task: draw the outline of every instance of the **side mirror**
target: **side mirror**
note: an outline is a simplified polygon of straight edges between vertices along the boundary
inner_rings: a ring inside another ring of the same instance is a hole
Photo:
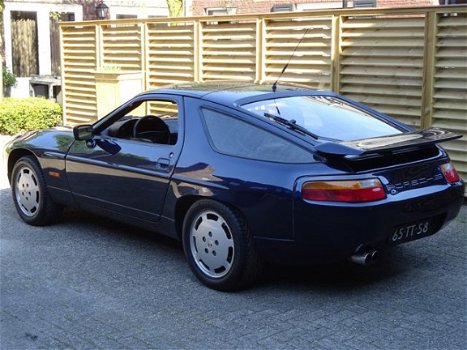
[[[92,125],[78,125],[73,128],[73,133],[75,140],[79,140],[86,141],[91,140],[93,137],[93,129]]]

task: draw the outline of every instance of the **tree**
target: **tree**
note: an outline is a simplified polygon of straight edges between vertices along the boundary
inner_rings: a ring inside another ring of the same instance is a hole
[[[169,12],[169,16],[172,17],[179,17],[183,15],[183,0],[166,0],[167,2]]]

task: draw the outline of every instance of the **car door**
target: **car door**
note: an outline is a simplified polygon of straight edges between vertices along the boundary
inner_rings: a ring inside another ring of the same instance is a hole
[[[148,221],[159,221],[171,176],[179,156],[183,139],[182,135],[183,105],[182,97],[157,95],[152,97],[136,98],[132,105],[136,106],[132,111],[125,110],[114,116],[110,115],[111,123],[89,141],[75,141],[68,153],[66,159],[66,168],[69,185],[77,203],[83,208],[95,211],[104,210],[111,211],[118,215],[134,217]],[[121,125],[134,121],[133,126],[143,118],[148,118],[148,115],[166,120],[166,124],[170,125],[171,141],[162,143],[134,136],[132,127],[122,127]]]

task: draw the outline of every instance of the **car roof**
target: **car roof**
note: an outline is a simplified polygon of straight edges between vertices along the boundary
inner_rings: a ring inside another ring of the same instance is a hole
[[[255,98],[259,99],[266,98],[273,93],[272,87],[272,83],[264,84],[245,82],[219,81],[211,81],[213,82],[194,83],[190,83],[175,85],[143,93],[142,95],[161,94],[168,94],[192,97],[208,100],[213,102],[220,103],[227,105],[233,105],[240,100],[247,100],[251,98]],[[277,85],[276,97],[283,97],[288,95],[292,92],[302,91],[312,92],[311,88],[293,84],[281,83]],[[328,93],[324,91],[319,91],[320,94]]]

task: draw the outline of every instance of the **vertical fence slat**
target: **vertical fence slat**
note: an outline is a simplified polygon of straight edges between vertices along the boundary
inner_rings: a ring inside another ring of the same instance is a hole
[[[142,85],[145,90],[148,90],[148,83],[147,85],[148,78],[146,72],[148,71],[147,62],[147,56],[146,52],[147,44],[147,28],[146,23],[139,24],[140,28],[140,35],[141,57],[141,67],[142,73],[143,71],[142,78],[143,80]]]
[[[331,90],[337,93],[341,92],[340,91],[340,69],[341,45],[341,24],[343,17],[339,15],[334,15],[332,18],[332,34],[331,57]]]
[[[145,55],[144,62],[144,72],[143,70],[144,76],[144,84],[145,90],[149,90],[150,88],[150,78],[149,57],[149,34],[148,23],[144,23],[144,47],[145,45],[144,52],[144,57]]]
[[[194,81],[198,82],[202,81],[202,74],[201,70],[202,62],[202,26],[201,21],[197,20],[193,22],[194,30],[194,58],[193,62],[194,66]]]
[[[62,81],[61,88],[62,99],[63,119],[63,124],[66,125],[68,124],[67,115],[66,113],[67,109],[66,102],[67,104],[67,93],[65,81],[65,70],[64,72],[65,62],[64,57],[65,57],[63,44],[64,42],[63,29],[64,28],[59,26],[59,37],[60,43],[59,41],[60,51],[60,67],[61,83]],[[0,57],[1,59],[1,54]]]
[[[104,56],[102,51],[103,43],[103,38],[102,29],[101,25],[95,25],[95,32],[96,44],[95,48],[96,62],[95,61],[96,66],[96,70],[100,70],[103,67],[104,63]]]
[[[425,18],[425,45],[424,50],[423,71],[422,90],[421,113],[421,117],[420,126],[423,128],[427,128],[432,124],[433,108],[434,78],[435,71],[436,51],[437,16],[437,14],[432,12],[427,14]]]
[[[264,20],[259,17],[256,21],[256,75],[255,82],[262,82],[263,80],[264,68],[263,70],[264,62]]]

